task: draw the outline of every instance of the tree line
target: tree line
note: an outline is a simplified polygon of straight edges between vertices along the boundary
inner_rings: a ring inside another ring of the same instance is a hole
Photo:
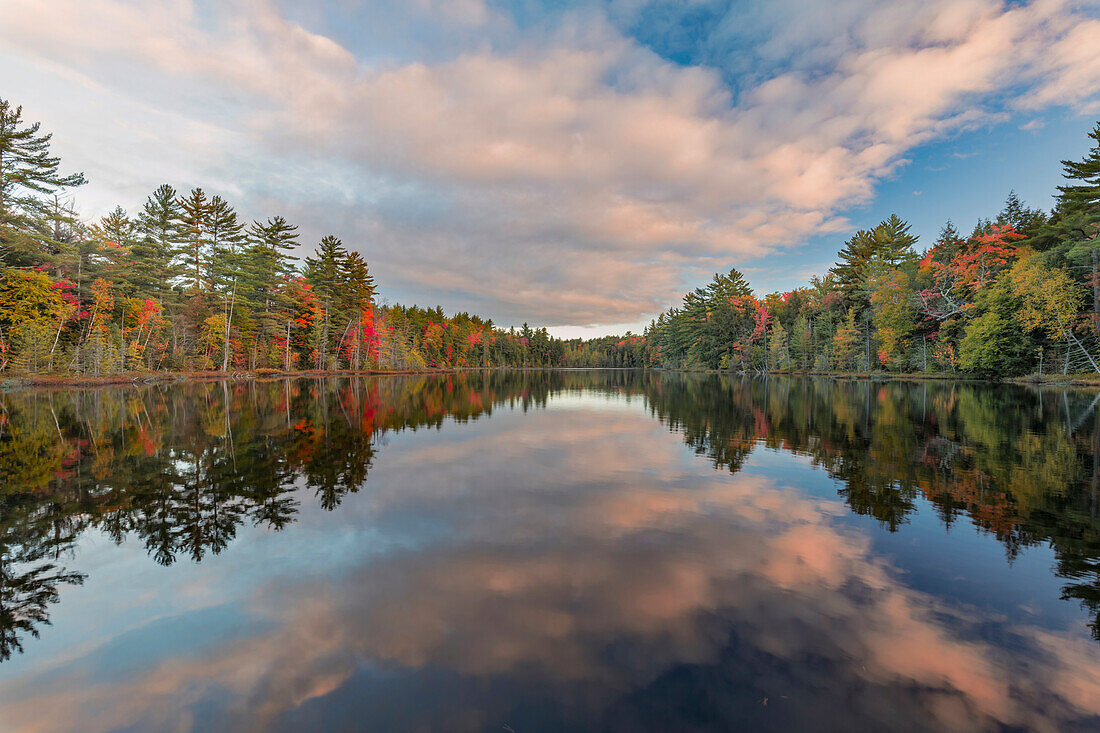
[[[60,158],[51,153],[51,135],[22,120],[22,109],[0,98],[0,373],[65,373],[96,376],[130,371],[404,369],[558,365],[565,347],[541,328],[499,329],[488,319],[464,312],[448,316],[441,309],[379,304],[367,260],[332,234],[323,237],[309,256],[299,260],[299,229],[281,216],[247,222],[224,197],[198,187],[182,192],[165,183],[154,190],[133,216],[119,206],[97,221],[86,223],[76,212],[71,191],[86,182],[82,174],[62,174]]]
[[[893,214],[872,229],[856,231],[846,242],[829,272],[792,291],[757,297],[743,275],[734,268],[684,296],[681,303],[658,316],[641,334],[566,343],[566,363],[572,366],[651,366],[671,368],[697,367],[742,372],[801,371],[959,372],[990,377],[1100,371],[1100,123],[1088,134],[1093,146],[1081,160],[1062,161],[1066,185],[1060,186],[1052,212],[1029,208],[1012,192],[996,218],[979,220],[967,236],[948,220],[931,246],[921,250],[908,222]]]

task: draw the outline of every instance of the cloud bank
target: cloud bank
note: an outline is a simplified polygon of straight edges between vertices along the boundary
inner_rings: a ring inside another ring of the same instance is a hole
[[[844,210],[872,199],[875,183],[895,170],[914,147],[954,131],[1057,104],[1093,111],[1100,87],[1099,20],[1087,6],[1056,0],[1020,4],[973,0],[764,4],[628,2],[576,6],[567,11],[499,3],[380,2],[358,12],[339,4],[296,16],[270,0],[124,2],[5,0],[1,30],[4,87],[30,94],[34,114],[58,131],[59,151],[94,180],[86,199],[94,210],[119,201],[133,211],[150,188],[166,178],[181,188],[199,184],[232,197],[249,216],[282,213],[300,222],[308,241],[332,231],[366,255],[387,292],[424,302],[482,311],[504,322],[583,325],[638,322],[668,306],[687,284],[730,266],[847,226]]]

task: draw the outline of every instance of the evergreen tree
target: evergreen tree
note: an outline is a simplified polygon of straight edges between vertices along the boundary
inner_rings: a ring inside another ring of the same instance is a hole
[[[245,272],[251,280],[254,288],[259,296],[258,301],[263,303],[265,310],[270,309],[271,303],[280,282],[293,274],[294,270],[293,263],[298,258],[288,255],[297,245],[297,226],[288,224],[282,216],[274,216],[265,223],[253,221],[248,230],[250,258],[245,268]]]
[[[905,263],[912,262],[915,258],[913,247],[919,239],[910,232],[911,225],[895,214],[891,214],[888,218],[879,224],[874,233],[875,247],[873,256],[880,261],[892,267],[897,267]]]
[[[173,264],[183,240],[181,234],[181,211],[174,188],[167,184],[163,184],[148,196],[136,221],[136,237],[131,247],[132,265],[132,282],[139,293],[150,295],[163,299],[171,287],[171,283],[179,274],[177,267]]]
[[[243,290],[258,310],[257,317],[263,348],[271,347],[271,338],[282,338],[285,342],[283,346],[283,358],[276,360],[277,354],[269,351],[269,364],[281,363],[286,369],[290,350],[289,342],[294,318],[290,310],[292,303],[287,287],[289,279],[294,274],[293,263],[295,259],[287,253],[296,247],[297,226],[289,225],[283,217],[276,216],[263,223],[254,220],[248,230],[249,244],[241,274]]]
[[[339,239],[331,235],[324,236],[315,251],[316,257],[307,257],[305,261],[305,278],[313,287],[314,292],[320,300],[322,311],[322,322],[319,338],[321,346],[317,353],[320,360],[329,352],[330,346],[332,321],[341,314],[334,313],[334,303],[343,283],[343,266],[347,253]],[[318,363],[317,368],[324,368],[324,363]]]
[[[1100,205],[1100,121],[1088,135],[1095,143],[1086,156],[1080,161],[1062,160],[1064,178],[1076,182],[1059,187],[1059,202],[1065,212],[1069,212],[1092,209]]]
[[[933,246],[932,255],[933,260],[942,264],[947,264],[955,257],[963,240],[960,232],[949,218],[942,227]]]
[[[351,252],[346,254],[342,264],[341,278],[343,285],[344,308],[349,304],[369,304],[373,302],[376,292],[375,281],[369,270],[366,260],[357,252]]]
[[[13,108],[6,100],[0,98],[0,262],[16,266],[37,265],[51,261],[59,245],[51,237],[47,204],[40,196],[62,189],[83,185],[85,181],[81,173],[65,175],[59,173],[60,158],[50,155],[51,134],[39,134],[40,123],[23,124],[21,106]]]
[[[845,244],[838,254],[838,261],[830,271],[834,278],[837,287],[849,304],[862,306],[865,302],[865,291],[869,264],[875,255],[876,245],[874,231],[858,230]]]
[[[339,238],[331,235],[324,236],[315,250],[315,257],[306,257],[304,272],[306,278],[313,286],[315,292],[326,307],[330,307],[341,289],[347,252]]]
[[[232,336],[237,306],[238,278],[244,264],[242,247],[245,241],[244,228],[232,206],[217,194],[210,199],[208,220],[209,246],[209,277],[212,287],[221,294],[222,304],[219,333],[222,350],[221,370],[227,372],[232,352]]]
[[[239,221],[235,209],[219,195],[214,195],[209,202],[208,230],[209,240],[209,279],[214,289],[223,292],[232,292],[243,264],[243,246],[246,240],[243,223]]]
[[[912,246],[917,242],[917,237],[910,232],[910,225],[894,213],[872,230],[860,230],[847,240],[843,249],[838,254],[838,261],[830,271],[847,303],[862,312],[868,306],[870,295],[869,281],[888,268],[914,263],[917,258]]]
[[[1065,177],[1074,183],[1059,187],[1059,198],[1053,214],[1046,226],[1042,227],[1031,240],[1037,250],[1046,252],[1047,262],[1075,273],[1079,280],[1083,279],[1092,291],[1090,313],[1094,334],[1100,339],[1100,122],[1088,136],[1097,142],[1081,161],[1062,161]]]
[[[1047,224],[1047,216],[1040,210],[1030,208],[1023,204],[1013,190],[1008,195],[1004,207],[997,217],[994,223],[1000,226],[1010,226],[1016,233],[1029,237],[1038,232]]]
[[[103,217],[93,230],[93,234],[101,241],[102,247],[101,254],[108,263],[109,277],[132,294],[135,290],[133,260],[131,249],[134,243],[135,224],[119,205],[109,213]]]
[[[979,217],[977,220],[968,240],[975,239],[984,235],[990,234],[993,223],[989,218],[983,218]]]
[[[790,336],[790,349],[793,368],[806,370],[811,367],[813,362],[813,347],[809,323],[805,315],[800,313],[793,324]]]
[[[205,193],[201,188],[195,188],[179,202],[181,211],[180,224],[183,246],[180,250],[185,282],[190,284],[190,288],[198,292],[207,292],[209,274],[207,270],[209,266],[208,260],[211,243],[211,222],[212,206]]]

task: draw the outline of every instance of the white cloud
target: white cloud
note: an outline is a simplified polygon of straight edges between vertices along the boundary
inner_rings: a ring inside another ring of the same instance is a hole
[[[816,234],[844,228],[843,210],[872,198],[875,182],[898,166],[908,149],[953,129],[1000,119],[988,96],[1007,93],[1019,108],[1071,102],[1086,110],[1100,89],[1100,58],[1087,39],[1097,23],[1061,1],[1009,7],[990,0],[889,3],[853,2],[801,9],[782,30],[772,17],[756,20],[777,34],[752,50],[765,57],[792,56],[785,68],[734,97],[717,69],[678,66],[645,49],[594,13],[565,16],[556,28],[529,33],[495,22],[492,39],[440,60],[396,59],[364,61],[336,41],[283,18],[268,1],[242,0],[201,13],[189,2],[142,3],[8,0],[0,38],[16,53],[36,60],[40,77],[76,74],[152,116],[169,116],[192,165],[174,167],[194,177],[180,184],[239,189],[243,206],[265,204],[296,213],[308,238],[334,228],[353,246],[364,250],[382,282],[427,302],[449,292],[448,307],[475,307],[506,321],[583,325],[639,321],[674,301],[685,282]],[[158,182],[107,140],[117,123],[96,109],[86,125],[104,151],[86,171],[95,181],[104,156],[117,162],[106,192],[138,202],[121,180],[127,165],[146,188]],[[409,10],[439,23],[478,28],[495,19],[480,1],[457,6],[418,0]],[[141,158],[177,155],[160,135],[141,149]],[[47,103],[47,126],[75,111]],[[411,188],[436,203],[416,203],[401,192]]]

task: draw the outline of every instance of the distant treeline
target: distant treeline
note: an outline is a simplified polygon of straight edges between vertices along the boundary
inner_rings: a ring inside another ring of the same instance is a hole
[[[855,232],[839,253],[835,266],[826,274],[793,291],[756,297],[743,275],[734,269],[684,296],[682,303],[662,314],[640,335],[565,342],[565,362],[570,366],[625,366],[696,367],[739,371],[830,371],[963,372],[993,377],[1041,373],[1100,372],[1100,122],[1089,135],[1094,145],[1081,161],[1062,161],[1067,184],[1059,187],[1055,209],[1049,213],[1027,207],[1013,192],[995,219],[980,219],[966,237],[948,220],[933,245],[919,252],[909,224],[893,214],[873,229]]]
[[[91,225],[79,219],[69,192],[86,182],[82,174],[60,174],[61,161],[50,152],[50,135],[22,120],[22,109],[0,99],[0,372],[102,375],[130,371],[346,369],[558,365],[565,349],[543,329],[500,330],[489,320],[465,313],[448,316],[441,309],[377,305],[374,281],[364,258],[332,235],[322,238],[312,255],[301,261],[291,254],[299,246],[297,228],[280,216],[246,224],[227,200],[196,187],[185,193],[165,184],[153,191],[133,217],[120,207]]]

